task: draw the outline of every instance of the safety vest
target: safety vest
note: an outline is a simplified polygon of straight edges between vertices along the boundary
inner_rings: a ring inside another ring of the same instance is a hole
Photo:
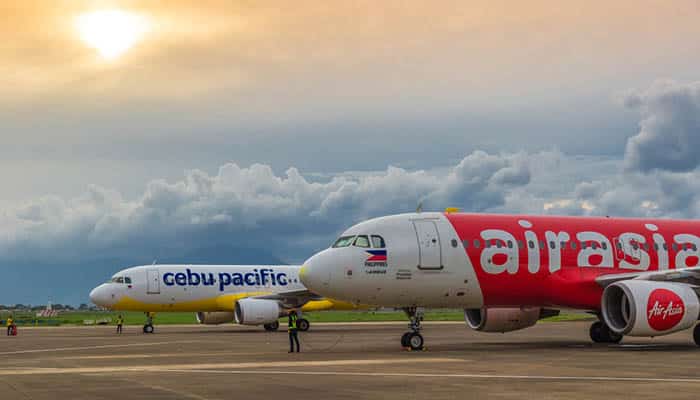
[[[297,318],[295,314],[291,314],[289,318],[288,326],[290,330],[296,330],[297,328]]]
[[[8,318],[6,324],[7,322],[7,326],[12,326],[14,322],[15,321],[11,318]]]
[[[123,323],[123,318],[118,318],[117,321],[117,325],[122,325]]]

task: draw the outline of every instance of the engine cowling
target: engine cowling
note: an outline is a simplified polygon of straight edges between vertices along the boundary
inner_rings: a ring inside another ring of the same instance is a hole
[[[700,301],[691,286],[679,283],[658,282],[639,280],[626,280],[611,284],[605,289],[602,299],[602,317],[611,330],[620,334],[632,336],[656,336],[668,334],[692,327],[698,319],[700,311]]]
[[[272,323],[278,320],[281,315],[281,310],[277,301],[272,300],[252,299],[243,299],[236,302],[235,309],[235,320],[238,324],[247,325],[258,325]]]
[[[464,314],[467,325],[472,329],[483,332],[494,332],[503,333],[523,329],[533,326],[540,319],[549,315],[542,316],[543,310],[538,307],[525,307],[521,308],[495,308],[465,309]],[[554,315],[558,314],[558,311],[553,310]]]
[[[196,315],[197,322],[200,324],[215,325],[232,322],[234,321],[234,312],[197,312]]]

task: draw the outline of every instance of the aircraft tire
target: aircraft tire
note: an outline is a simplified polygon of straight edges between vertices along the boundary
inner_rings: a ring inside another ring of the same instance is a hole
[[[416,332],[411,332],[407,338],[407,340],[408,344],[412,351],[413,350],[423,350],[424,340],[422,336],[422,335]]]
[[[589,333],[591,340],[595,343],[601,343],[605,342],[603,335],[603,324],[599,321],[598,321],[594,323],[590,326]]]
[[[150,324],[145,324],[143,328],[143,333],[147,334],[151,334],[154,333],[154,326]]]
[[[302,318],[297,321],[297,326],[299,330],[299,331],[304,332],[308,331],[310,327],[310,324],[308,320]]]
[[[405,348],[410,346],[408,338],[414,332],[407,332],[403,334],[401,338],[401,346]]]
[[[694,329],[693,332],[693,338],[696,345],[700,346],[700,324],[697,324]]]
[[[269,332],[276,331],[278,330],[280,325],[278,320],[274,322],[269,324],[264,324],[263,326],[265,330]]]

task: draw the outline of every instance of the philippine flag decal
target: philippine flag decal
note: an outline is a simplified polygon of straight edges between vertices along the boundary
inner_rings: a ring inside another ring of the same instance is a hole
[[[370,267],[387,267],[387,251],[384,249],[380,249],[374,250],[366,250],[366,252],[368,257],[365,261],[365,266]]]

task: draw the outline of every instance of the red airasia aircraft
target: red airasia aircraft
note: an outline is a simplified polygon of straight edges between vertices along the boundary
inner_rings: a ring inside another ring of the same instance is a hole
[[[402,346],[420,349],[424,345],[420,332],[423,308],[463,308],[467,326],[485,332],[506,332],[530,327],[542,318],[557,314],[561,308],[586,310],[598,316],[600,320],[591,326],[590,335],[594,342],[617,343],[625,336],[659,336],[690,328],[697,323],[700,312],[699,288],[700,284],[700,222],[677,220],[466,214],[447,209],[445,213],[416,213],[395,215],[368,220],[346,230],[331,247],[315,255],[304,263],[299,275],[306,287],[317,294],[358,304],[403,308],[411,320],[410,329],[401,339]],[[700,346],[700,325],[695,325],[694,340]]]

